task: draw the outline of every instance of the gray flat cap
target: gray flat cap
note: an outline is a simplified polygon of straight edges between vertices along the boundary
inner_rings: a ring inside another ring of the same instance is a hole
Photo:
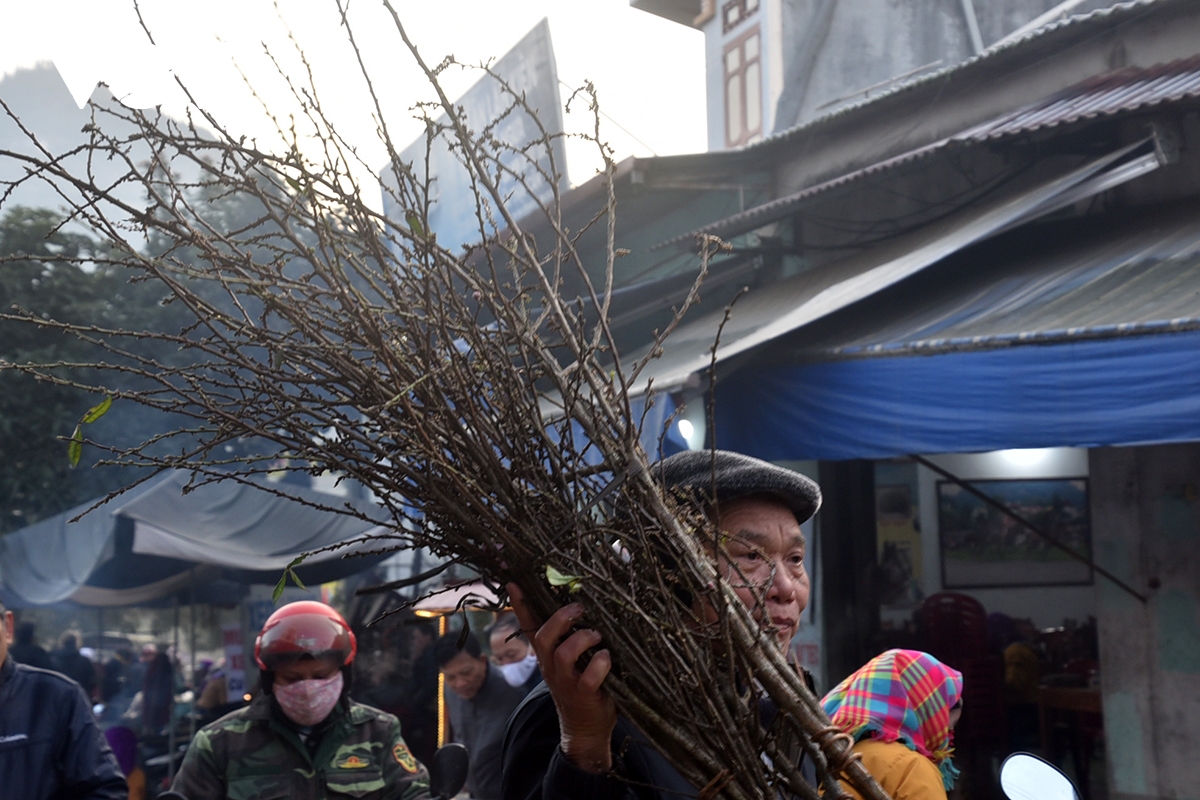
[[[726,451],[699,450],[682,452],[664,459],[651,467],[652,472],[667,488],[688,490],[702,497],[710,496],[715,491],[717,502],[754,494],[768,494],[777,497],[791,509],[801,523],[811,518],[821,506],[821,491],[816,483],[800,474],[742,454]]]

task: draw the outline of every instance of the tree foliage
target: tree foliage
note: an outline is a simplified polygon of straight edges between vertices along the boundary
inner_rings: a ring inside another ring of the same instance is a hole
[[[178,331],[195,318],[188,309],[164,303],[165,288],[122,259],[111,244],[65,223],[65,215],[52,210],[13,206],[0,215],[0,310],[23,312],[77,328],[75,334],[60,327],[38,327],[11,319],[0,319],[0,362],[85,365],[104,360],[127,363],[129,357],[104,345],[112,341],[103,330]],[[88,410],[104,402],[109,388],[136,391],[148,385],[136,376],[108,374],[106,381],[95,367],[53,369],[55,376],[73,375],[95,382],[87,387],[65,385],[13,370],[0,370],[0,449],[7,457],[0,462],[0,533],[15,530],[121,488],[148,470],[98,466],[101,454],[94,448],[81,448],[77,466],[63,437],[70,437]],[[144,405],[125,402],[79,430],[119,450],[178,429],[180,421]],[[179,359],[178,347],[148,337],[127,345],[129,352],[167,362]],[[225,197],[209,203],[223,230],[234,230],[245,223],[245,209]],[[192,251],[177,254],[184,262],[196,258]],[[76,335],[83,329],[96,329],[90,336]],[[160,251],[170,245],[159,240]]]
[[[0,310],[24,309],[43,319],[54,319],[80,326],[163,328],[172,312],[160,305],[161,289],[148,283],[130,284],[131,271],[122,265],[104,262],[107,248],[91,235],[62,229],[63,216],[50,210],[13,207],[0,216]],[[14,530],[123,486],[130,476],[118,470],[92,470],[96,454],[86,456],[81,469],[71,469],[64,441],[86,411],[102,398],[81,388],[37,380],[33,375],[0,370],[0,464],[0,533]],[[0,359],[16,363],[86,363],[97,360],[102,352],[89,342],[60,330],[0,320]],[[126,445],[141,441],[170,425],[157,414],[129,403],[99,425],[97,434]]]

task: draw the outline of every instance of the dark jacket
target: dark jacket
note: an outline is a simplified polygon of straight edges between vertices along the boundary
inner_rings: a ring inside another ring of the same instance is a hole
[[[523,692],[527,695],[531,692],[539,685],[543,684],[543,678],[540,667],[534,669],[530,676],[520,687]]]
[[[42,669],[53,670],[53,664],[48,652],[44,648],[32,643],[18,643],[11,644],[8,651],[9,655],[18,663]]]
[[[167,724],[170,718],[174,692],[174,670],[170,660],[165,653],[157,653],[149,664],[143,679],[141,690],[143,695],[142,722],[147,731],[154,732],[161,731]]]
[[[25,800],[126,800],[128,795],[126,781],[108,745],[92,717],[91,706],[78,684],[58,673],[17,664],[11,657],[0,666],[0,796]]]
[[[312,729],[303,740],[295,725],[286,719],[270,695],[260,695],[249,706],[227,715],[196,733],[171,789],[192,800],[273,800],[284,797],[299,800],[346,796],[371,800],[426,800],[429,796],[428,771],[413,757],[400,733],[400,725],[395,716],[343,698],[327,720]]]
[[[556,708],[545,684],[534,689],[509,719],[504,739],[502,800],[682,800],[698,798],[700,792],[683,778],[624,717],[619,717],[612,738],[614,769],[607,775],[594,775],[577,768],[566,759],[560,748],[560,731]],[[801,773],[815,786],[815,770],[808,758],[799,762]],[[764,717],[769,717],[774,711],[770,708],[763,708]],[[812,689],[811,677],[805,672],[806,681]]]
[[[61,673],[79,684],[83,689],[86,696],[90,699],[95,691],[97,679],[95,667],[90,660],[77,650],[68,648],[61,648],[50,654],[54,670]]]
[[[469,771],[466,785],[471,797],[481,800],[499,800],[501,793],[502,749],[506,723],[510,715],[525,698],[523,688],[510,686],[499,669],[488,663],[486,678],[482,686],[473,698],[466,700],[447,689],[447,703],[450,715],[453,740],[466,746],[469,756]]]

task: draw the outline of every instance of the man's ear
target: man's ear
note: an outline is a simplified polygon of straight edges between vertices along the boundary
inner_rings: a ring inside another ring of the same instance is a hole
[[[12,611],[6,610],[3,614],[3,633],[6,643],[11,644],[14,638],[14,616]]]

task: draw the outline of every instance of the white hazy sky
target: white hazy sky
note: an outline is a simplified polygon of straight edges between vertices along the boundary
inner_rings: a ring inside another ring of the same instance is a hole
[[[133,0],[0,0],[0,74],[52,60],[75,95],[85,95],[101,79],[131,106],[162,105],[168,113],[181,114],[186,103],[169,75],[173,71],[230,132],[265,138],[270,134],[262,106],[250,95],[238,69],[246,75],[271,112],[285,117],[291,107],[286,87],[264,55],[264,43],[292,75],[301,80],[302,68],[286,35],[289,29],[307,56],[327,112],[370,165],[378,168],[386,159],[370,118],[371,104],[333,0],[140,0],[141,13],[157,45],[152,47],[138,23]],[[604,133],[620,158],[630,155],[670,154],[705,150],[703,39],[701,33],[631,8],[626,0],[394,0],[400,18],[425,59],[433,65],[449,53],[468,64],[501,56],[543,17],[548,17],[561,80],[573,87],[591,79],[597,87],[603,111],[633,136],[606,121]],[[350,21],[386,110],[394,141],[402,147],[422,132],[407,108],[432,96],[379,0],[349,0]],[[591,176],[599,162],[581,147],[568,147],[571,182],[579,184]],[[453,69],[443,75],[450,97],[461,95],[480,75]],[[582,112],[565,118],[568,132],[590,123]]]

